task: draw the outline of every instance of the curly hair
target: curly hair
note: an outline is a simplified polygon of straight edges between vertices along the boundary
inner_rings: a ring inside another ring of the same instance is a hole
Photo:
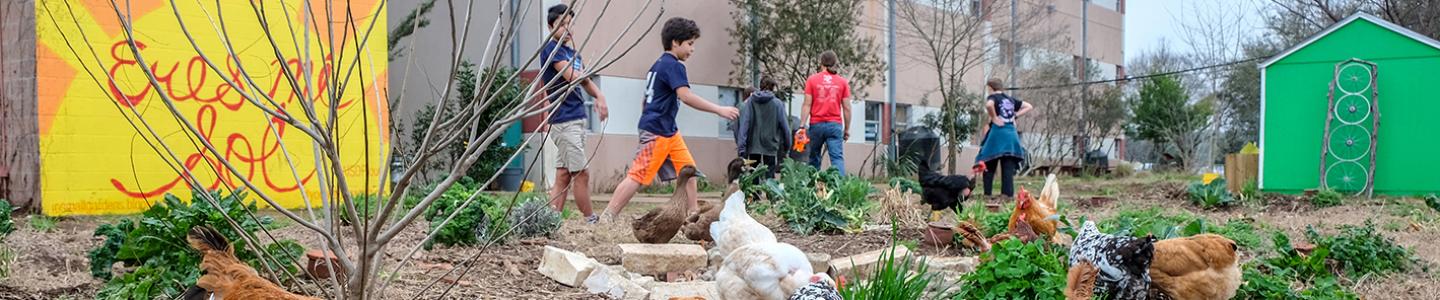
[[[670,51],[674,42],[682,42],[699,38],[700,36],[700,30],[697,24],[692,20],[681,17],[674,17],[666,21],[661,33],[663,46],[663,50]]]

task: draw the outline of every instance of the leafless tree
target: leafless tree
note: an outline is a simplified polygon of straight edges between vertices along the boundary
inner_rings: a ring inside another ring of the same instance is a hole
[[[264,112],[272,120],[269,132],[278,140],[280,129],[300,133],[310,144],[309,152],[280,148],[296,182],[303,167],[290,153],[313,152],[319,187],[317,200],[301,186],[305,209],[301,212],[284,208],[271,193],[249,180],[230,158],[206,138],[195,139],[218,167],[214,175],[237,179],[240,184],[227,189],[245,188],[288,219],[310,231],[323,242],[318,247],[337,254],[339,265],[325,264],[336,275],[322,292],[343,299],[378,299],[393,276],[381,279],[382,268],[402,269],[421,245],[409,250],[398,264],[386,265],[387,247],[471,168],[483,150],[500,136],[504,128],[525,117],[542,114],[561,103],[529,102],[503,107],[491,105],[496,96],[490,86],[521,84],[517,76],[479,76],[473,101],[445,121],[436,113],[415,156],[399,162],[407,166],[402,174],[350,174],[345,163],[364,153],[342,152],[339,145],[346,137],[366,139],[366,151],[394,152],[391,146],[370,147],[371,142],[399,134],[389,127],[337,123],[339,114],[366,112],[366,106],[383,107],[379,101],[399,101],[380,94],[362,96],[344,88],[349,85],[372,86],[383,74],[375,74],[376,64],[387,62],[387,56],[367,57],[363,44],[383,29],[368,12],[352,11],[348,2],[307,0],[249,1],[249,11],[221,14],[222,4],[206,5],[200,1],[182,6],[171,0],[168,5],[184,38],[209,71],[236,76],[221,76],[227,86],[244,99],[244,104]],[[467,51],[480,51],[480,59],[497,66],[509,43],[519,32],[513,26],[536,14],[533,0],[520,1],[527,8],[514,15],[507,15],[511,1],[492,1],[493,7],[477,7],[475,1],[448,1],[449,23],[428,28],[449,28],[451,38],[448,70],[412,70],[413,61],[407,61],[402,72],[448,72],[439,102],[449,101],[455,83],[455,73]],[[590,76],[605,69],[636,46],[659,23],[664,1],[647,0],[642,10],[617,16],[627,26],[613,41],[584,40],[576,48],[598,47],[601,54],[581,76]],[[148,114],[117,106],[117,112],[131,121],[138,133],[154,143],[158,156],[174,165],[183,163],[173,150],[181,145],[169,145],[151,123],[178,121],[186,135],[205,136],[166,93],[155,93],[165,112]],[[284,62],[296,59],[306,63],[294,69],[290,64],[278,64],[284,77],[278,88],[296,95],[290,99],[274,97],[261,90],[270,86],[257,84],[259,74],[247,69],[236,45],[246,41],[231,40],[237,26],[257,26],[246,30],[266,33],[252,51],[273,54],[273,60]],[[468,142],[459,162],[449,166],[446,176],[434,187],[422,188],[412,185],[421,166],[459,138]],[[154,58],[141,51],[135,30],[129,1],[109,1],[124,34],[125,46],[116,49],[132,57],[138,66],[150,66]],[[55,16],[74,16],[74,7],[67,1],[52,0],[40,5],[68,44],[84,45],[94,37],[79,26],[56,22]],[[472,24],[490,21],[473,19],[477,9],[493,9],[500,14],[487,34],[471,34]],[[83,59],[87,71],[105,65],[99,53],[109,49],[70,48],[74,55]],[[266,17],[266,11],[287,8],[293,3],[309,8],[283,23]],[[488,110],[503,110],[505,118],[491,124],[478,124],[478,115]],[[118,81],[108,72],[87,72],[97,85],[108,86]],[[154,68],[139,67],[151,89],[162,88]],[[443,226],[476,200],[478,193],[471,195],[436,227]],[[192,189],[202,188],[193,171],[182,168],[176,170]],[[196,37],[218,37],[224,49],[203,49]],[[371,205],[355,205],[363,196],[356,192],[378,196],[378,209],[370,213]],[[348,112],[340,102],[356,98],[374,102]],[[487,39],[486,49],[465,49],[466,39]],[[407,192],[423,195],[414,207],[401,207]],[[529,82],[522,99],[533,99],[542,81]],[[466,260],[465,267],[453,269],[463,277],[483,250]],[[279,43],[273,34],[294,34],[299,43]],[[528,65],[543,57],[539,50],[533,53],[511,53],[525,57]],[[367,162],[386,166],[400,158],[386,152],[381,161]],[[392,175],[399,177],[392,187],[380,183],[379,190],[369,190],[371,182],[389,182]],[[363,216],[356,222],[337,222],[339,215]],[[324,58],[310,57],[310,47],[323,47]],[[577,17],[606,18],[606,6],[590,15]],[[421,297],[447,274],[434,280],[417,297]],[[380,124],[388,123],[379,115],[365,115]],[[207,193],[199,201],[216,202]],[[383,11],[388,1],[380,0],[378,10]],[[181,17],[198,13],[209,18]],[[255,216],[227,216],[227,218],[250,218]],[[437,297],[444,299],[449,287]],[[334,68],[317,69],[316,64]],[[270,279],[283,282],[277,274]],[[325,85],[325,90],[308,88]]]
[[[965,77],[986,63],[1008,66],[1017,62],[1007,51],[1018,45],[1043,47],[1052,45],[1061,35],[1065,26],[1047,22],[1050,15],[1049,1],[1027,1],[1016,9],[1016,14],[1012,19],[1010,1],[989,1],[987,6],[972,0],[897,0],[898,32],[911,37],[904,39],[914,42],[897,45],[904,48],[903,55],[921,62],[933,72],[938,82],[937,91],[942,104],[940,113],[945,122],[937,122],[949,128],[938,128],[947,141],[947,172],[955,173],[955,158],[959,153],[960,143],[976,130],[977,122],[961,122],[958,120],[978,120],[983,110],[983,97],[976,97],[978,91],[984,91],[982,86],[966,87]],[[1010,40],[1011,25],[1020,25],[1014,42]]]

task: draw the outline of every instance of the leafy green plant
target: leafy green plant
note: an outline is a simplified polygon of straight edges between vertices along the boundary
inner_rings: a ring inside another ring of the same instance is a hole
[[[264,246],[268,259],[262,260],[257,249],[262,248],[250,244],[242,235],[251,235],[273,221],[270,217],[252,215],[246,212],[256,210],[255,202],[245,203],[243,192],[222,196],[217,192],[196,191],[188,204],[172,194],[165,195],[163,203],[150,207],[137,219],[125,218],[116,223],[100,225],[93,235],[105,237],[105,242],[89,252],[92,276],[108,280],[98,293],[97,298],[108,299],[153,299],[159,297],[171,298],[177,296],[200,276],[200,271],[197,267],[201,259],[200,254],[192,250],[185,241],[188,232],[193,226],[209,225],[230,240],[236,256],[264,274],[269,274],[269,270],[291,273],[299,272],[296,262],[303,253],[304,248],[292,240],[283,240]],[[122,263],[126,270],[119,274],[112,273],[111,269],[116,262]],[[218,207],[203,199],[202,193],[208,193],[217,201]],[[233,217],[243,232],[237,230],[225,219],[226,215]]]
[[[888,181],[888,185],[893,188],[900,190],[901,192],[905,192],[918,194],[922,192],[920,184],[915,180],[908,177],[891,177]]]
[[[11,213],[13,209],[7,199],[0,199],[0,238],[7,236],[15,230],[14,223],[12,219]]]
[[[872,269],[867,281],[842,286],[839,291],[843,299],[857,300],[888,299],[945,299],[953,296],[945,294],[949,287],[933,293],[926,293],[929,287],[938,280],[937,276],[928,270],[928,266],[923,260],[910,257],[898,258],[894,255],[895,247],[883,251],[878,266]],[[859,273],[854,273],[855,278],[861,277]]]
[[[845,176],[833,169],[818,171],[810,165],[788,160],[782,165],[780,181],[766,180],[761,185],[749,187],[772,201],[777,214],[797,233],[808,234],[815,232],[833,233],[858,231],[863,225],[872,206],[867,200],[868,195],[875,191],[868,181],[860,178]],[[764,210],[763,205],[755,205],[758,212]]]
[[[1306,229],[1305,236],[1317,245],[1328,248],[1333,255],[1331,259],[1337,262],[1339,268],[1352,277],[1403,271],[1407,270],[1415,264],[1415,259],[1409,250],[1397,244],[1391,239],[1375,231],[1375,224],[1368,220],[1363,226],[1343,225],[1338,235],[1330,236],[1321,235],[1311,227]]]
[[[1226,188],[1226,182],[1222,179],[1214,179],[1208,184],[1201,182],[1195,182],[1190,184],[1187,190],[1190,199],[1193,204],[1208,209],[1229,206],[1235,201]]]
[[[962,281],[965,287],[954,299],[1064,299],[1063,290],[1066,285],[1066,263],[1068,259],[1064,249],[1050,248],[1042,242],[1023,243],[1016,239],[1008,239],[995,244],[992,249],[981,256],[981,263],[974,272],[964,275]]]
[[[476,199],[442,227],[438,225],[459,208],[472,194],[480,193],[477,188],[462,184],[456,184],[446,191],[426,211],[424,215],[425,219],[430,222],[430,231],[437,232],[434,238],[423,245],[426,250],[432,249],[435,244],[446,246],[461,246],[476,245],[493,241],[501,241],[501,236],[508,228],[508,224],[503,217],[504,213],[503,209],[497,205],[497,199],[490,195],[481,193],[476,195]]]
[[[30,217],[29,223],[32,229],[38,232],[51,232],[57,227],[58,221],[57,217],[53,217],[42,215],[35,215]]]
[[[989,211],[983,201],[973,201],[973,203],[966,205],[962,212],[957,213],[957,218],[961,221],[968,221],[977,225],[984,236],[992,236],[1007,231],[1009,219],[1014,207],[1013,204],[1008,204],[1001,207],[998,211],[994,212]]]
[[[1259,233],[1260,229],[1253,221],[1242,219],[1233,219],[1221,224],[1209,222],[1198,216],[1187,214],[1171,214],[1163,213],[1158,209],[1152,208],[1143,210],[1123,210],[1111,218],[1097,221],[1097,225],[1103,231],[1124,235],[1139,237],[1153,234],[1157,239],[1164,239],[1191,236],[1204,233],[1211,233],[1224,236],[1236,242],[1238,246],[1244,249],[1257,249],[1263,246],[1263,241]]]
[[[1250,180],[1245,182],[1242,186],[1240,190],[1240,197],[1242,201],[1253,201],[1260,200],[1264,199],[1263,194],[1258,187],[1258,181],[1254,180]]]
[[[1237,298],[1246,299],[1359,299],[1355,294],[1339,284],[1338,280],[1330,270],[1327,261],[1333,255],[1328,245],[1317,245],[1307,256],[1294,249],[1288,237],[1284,233],[1277,232],[1271,237],[1277,252],[1276,256],[1254,261],[1245,265],[1242,271],[1245,282],[1237,292]],[[1298,290],[1292,286],[1309,286]]]
[[[1341,205],[1343,202],[1343,196],[1338,192],[1331,190],[1321,190],[1309,199],[1310,203],[1318,207],[1331,207]]]

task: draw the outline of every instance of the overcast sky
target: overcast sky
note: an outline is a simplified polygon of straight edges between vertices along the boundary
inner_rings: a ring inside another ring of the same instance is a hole
[[[1267,1],[1247,0],[1131,0],[1126,2],[1125,27],[1124,35],[1125,43],[1125,53],[1127,62],[1145,50],[1158,48],[1162,41],[1170,43],[1173,50],[1185,50],[1186,46],[1182,44],[1181,36],[1183,32],[1181,22],[1196,22],[1196,14],[1213,14],[1228,9],[1244,12],[1244,22],[1250,29],[1247,38],[1259,35],[1263,29],[1263,10],[1269,5]]]

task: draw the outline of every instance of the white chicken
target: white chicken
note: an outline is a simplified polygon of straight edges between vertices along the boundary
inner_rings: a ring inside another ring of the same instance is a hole
[[[751,299],[782,300],[789,299],[802,289],[813,284],[834,291],[834,280],[824,273],[815,273],[805,253],[791,244],[772,242],[761,242],[747,245],[735,250],[726,257],[722,266],[716,274],[716,283],[722,299]]]
[[[751,217],[746,210],[745,197],[744,192],[735,192],[730,195],[725,202],[718,219],[710,225],[710,232],[715,242],[715,248],[718,252],[719,257],[727,257],[734,251],[747,245],[759,243],[777,243],[776,235],[768,228]]]

